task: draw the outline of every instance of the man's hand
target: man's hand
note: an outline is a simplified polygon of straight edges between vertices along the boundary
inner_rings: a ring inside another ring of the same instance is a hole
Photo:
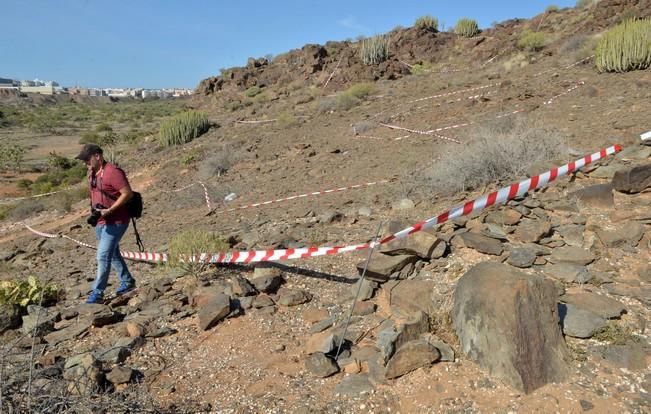
[[[102,217],[106,217],[110,215],[112,213],[111,209],[100,209],[97,211],[99,211]]]

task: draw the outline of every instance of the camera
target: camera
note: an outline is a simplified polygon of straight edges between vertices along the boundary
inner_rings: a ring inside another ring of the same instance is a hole
[[[98,210],[107,208],[101,204],[97,203],[95,206],[91,206],[91,213],[89,217],[87,219],[87,223],[93,227],[97,227],[96,226],[98,222],[101,217],[101,212]]]

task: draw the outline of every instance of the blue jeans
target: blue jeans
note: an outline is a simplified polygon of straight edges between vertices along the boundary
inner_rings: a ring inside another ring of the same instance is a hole
[[[135,280],[130,273],[124,260],[120,254],[119,247],[119,242],[126,231],[128,227],[128,223],[124,224],[111,224],[97,225],[95,229],[98,242],[96,260],[97,258],[97,272],[96,279],[93,285],[93,292],[101,297],[106,287],[111,267],[115,270],[121,283],[131,285],[135,284]]]

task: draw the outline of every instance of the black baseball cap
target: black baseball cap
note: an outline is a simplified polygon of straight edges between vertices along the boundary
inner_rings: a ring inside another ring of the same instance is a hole
[[[84,146],[80,152],[75,158],[81,160],[85,162],[89,160],[93,155],[98,154],[103,154],[103,149],[98,145],[93,143],[89,143],[84,145]]]

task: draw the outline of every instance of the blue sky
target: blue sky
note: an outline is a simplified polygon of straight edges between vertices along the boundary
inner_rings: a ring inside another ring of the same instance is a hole
[[[417,17],[428,14],[436,17],[448,28],[463,16],[476,19],[482,27],[489,27],[491,23],[517,17],[528,18],[542,12],[550,3],[562,7],[573,7],[576,1],[560,0],[459,1],[379,0],[278,1],[268,0],[225,1],[175,0],[1,0],[0,5],[0,78],[56,80],[64,86],[111,87],[195,87],[201,79],[219,74],[219,69],[245,65],[248,56],[276,55],[309,43],[323,44],[329,40],[344,40],[386,32],[397,26],[411,26]]]

